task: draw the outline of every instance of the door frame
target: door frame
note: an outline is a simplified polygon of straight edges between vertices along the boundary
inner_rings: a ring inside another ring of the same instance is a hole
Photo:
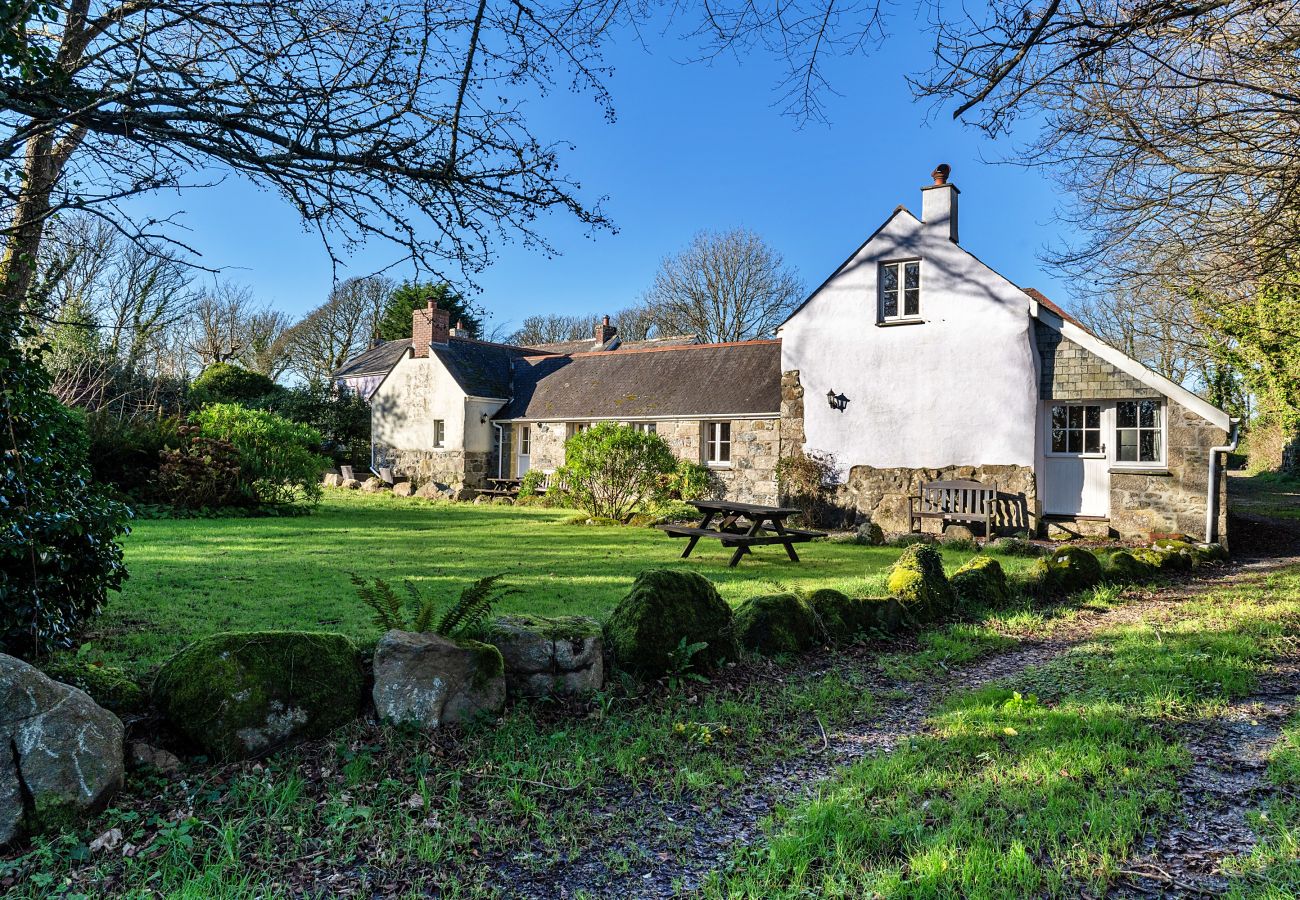
[[[1043,474],[1041,494],[1043,515],[1084,519],[1104,519],[1110,517],[1110,471],[1113,464],[1116,400],[1090,399],[1073,400],[1050,399],[1043,401],[1040,409],[1041,435],[1039,451]],[[1105,509],[1099,512],[1064,512],[1052,509],[1052,492],[1050,471],[1053,460],[1078,460],[1083,467],[1083,479],[1086,486],[1090,468],[1100,480],[1099,487],[1105,495]],[[1099,422],[1100,452],[1055,452],[1051,450],[1052,432],[1051,411],[1054,406],[1099,407]]]

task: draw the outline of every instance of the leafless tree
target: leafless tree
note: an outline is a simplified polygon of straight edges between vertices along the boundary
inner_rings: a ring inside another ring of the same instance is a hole
[[[736,341],[770,336],[803,296],[804,286],[794,270],[786,265],[781,255],[750,230],[739,228],[724,232],[700,232],[683,252],[664,259],[645,300],[660,334],[693,334],[709,342]]]
[[[658,331],[653,308],[643,303],[638,303],[619,310],[611,315],[611,323],[617,328],[622,341],[641,341],[656,335]]]
[[[525,346],[581,340],[593,337],[593,321],[583,316],[556,314],[535,314],[524,318],[519,329],[511,337],[511,343]]]
[[[285,338],[291,368],[308,381],[323,381],[348,359],[365,348],[376,333],[376,327],[393,284],[386,279],[372,276],[346,280],[334,288],[326,302],[309,313],[288,331]]]
[[[292,361],[289,352],[289,338],[293,322],[288,315],[278,310],[266,308],[249,315],[243,324],[244,340],[240,360],[245,367],[265,375],[273,380],[277,380],[288,371]]]
[[[187,343],[199,370],[217,363],[237,361],[247,352],[246,324],[258,308],[251,288],[229,281],[220,281],[203,294],[193,306],[187,324]]]

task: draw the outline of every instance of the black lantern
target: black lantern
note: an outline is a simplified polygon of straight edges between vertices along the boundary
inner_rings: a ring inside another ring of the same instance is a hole
[[[838,394],[833,389],[828,391],[827,396],[828,402],[831,408],[840,411],[844,411],[849,401],[848,397],[842,393]]]

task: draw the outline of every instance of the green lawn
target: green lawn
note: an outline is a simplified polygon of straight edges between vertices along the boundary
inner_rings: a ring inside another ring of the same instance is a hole
[[[501,612],[603,615],[624,595],[635,576],[649,567],[677,567],[695,571],[714,581],[729,602],[776,590],[833,587],[857,596],[882,595],[886,570],[901,551],[821,541],[800,546],[801,564],[790,563],[780,547],[759,547],[734,570],[727,567],[730,551],[705,541],[687,561],[678,558],[684,544],[653,529],[564,525],[570,511],[443,503],[329,491],[319,509],[310,516],[281,518],[157,520],[137,522],[125,543],[130,579],[96,622],[90,638],[94,655],[140,672],[196,638],[218,631],[279,628],[340,631],[364,641],[379,635],[349,582],[348,572],[398,582],[408,578],[447,597],[479,577],[503,572],[519,593],[511,596]],[[973,553],[945,548],[943,557],[950,570],[965,562]],[[1006,557],[1001,560],[1010,572],[1027,567],[1028,560]]]

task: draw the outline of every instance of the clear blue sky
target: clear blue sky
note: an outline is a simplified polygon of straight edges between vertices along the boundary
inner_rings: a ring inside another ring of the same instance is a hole
[[[961,192],[961,243],[987,263],[1021,285],[1038,287],[1058,302],[1071,303],[1069,285],[1052,278],[1038,258],[1042,250],[1071,236],[1054,218],[1060,197],[1040,171],[993,163],[1013,151],[1011,142],[992,142],[971,127],[954,124],[948,111],[913,102],[904,76],[928,64],[931,42],[905,7],[897,7],[890,40],[870,57],[837,61],[833,71],[839,95],[826,98],[830,124],[800,125],[780,112],[777,63],[762,56],[683,65],[691,49],[668,37],[646,49],[630,41],[609,50],[618,120],[608,124],[593,99],[563,90],[530,105],[530,118],[539,137],[576,144],[564,163],[589,200],[606,195],[605,208],[621,230],[589,237],[583,228],[559,216],[542,221],[543,231],[562,254],[554,259],[516,245],[500,246],[496,262],[479,277],[479,301],[497,322],[513,323],[533,312],[602,313],[630,304],[649,284],[660,258],[682,247],[697,230],[744,225],[758,232],[796,267],[810,288],[821,282],[900,203],[919,213],[920,191],[936,163],[948,162]],[[261,298],[296,316],[323,301],[331,285],[332,271],[316,236],[304,232],[287,203],[232,177],[218,188],[154,198],[147,205],[152,212],[182,211],[189,238],[208,265],[231,267],[225,276],[250,284]],[[392,249],[373,247],[353,259],[348,274],[367,274],[392,259]]]

